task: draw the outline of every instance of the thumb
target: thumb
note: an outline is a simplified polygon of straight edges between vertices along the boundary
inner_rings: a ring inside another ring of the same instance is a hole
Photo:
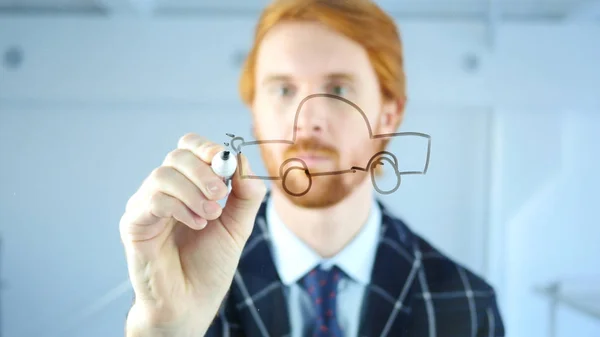
[[[241,153],[237,154],[238,167],[232,179],[231,193],[227,199],[223,212],[226,216],[225,220],[229,222],[230,219],[236,226],[241,226],[244,228],[237,228],[236,231],[242,229],[247,236],[249,236],[258,211],[267,191],[266,186],[262,179],[248,176],[254,175],[250,167],[247,157]],[[231,225],[224,222],[225,226]]]
[[[259,199],[259,205],[265,195],[266,191],[266,187],[262,179],[257,178],[250,167],[249,162],[246,156],[240,152],[237,155],[238,166],[231,182],[232,184],[232,195],[234,200],[239,200],[235,202],[247,202],[254,203],[255,200]]]

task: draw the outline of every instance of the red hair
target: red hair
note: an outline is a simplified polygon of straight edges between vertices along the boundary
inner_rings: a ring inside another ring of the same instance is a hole
[[[378,78],[383,100],[400,100],[403,104],[406,99],[406,90],[405,75],[403,67],[403,52],[400,36],[393,19],[370,0],[275,0],[263,11],[255,30],[254,43],[243,66],[239,86],[240,95],[245,104],[251,105],[254,99],[255,89],[255,66],[258,47],[266,34],[273,26],[285,20],[304,21],[316,21],[321,23],[361,45],[366,49],[369,58]]]

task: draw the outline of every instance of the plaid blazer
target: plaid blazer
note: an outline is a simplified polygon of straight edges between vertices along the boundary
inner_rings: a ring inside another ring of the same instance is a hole
[[[505,332],[493,288],[481,278],[442,254],[426,241],[411,231],[405,223],[391,214],[381,201],[376,200],[382,211],[382,230],[372,274],[371,284],[367,287],[358,337],[502,337]],[[290,327],[284,290],[273,261],[266,221],[266,205],[264,201],[258,212],[254,229],[244,249],[230,289],[207,333],[206,337],[277,337],[290,336]]]

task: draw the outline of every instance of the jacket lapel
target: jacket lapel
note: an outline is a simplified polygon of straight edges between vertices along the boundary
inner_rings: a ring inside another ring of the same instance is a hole
[[[421,258],[416,246],[416,241],[411,232],[403,222],[392,215],[380,201],[378,201],[382,214],[382,228],[370,284],[365,293],[365,301],[362,308],[362,317],[359,333],[360,337],[406,336],[411,311],[410,303],[417,283],[417,273],[421,265]],[[282,283],[276,270],[271,250],[266,218],[266,202],[263,202],[258,212],[254,229],[244,249],[234,280],[235,289],[233,294],[237,308],[240,314],[240,322],[246,331],[245,337],[281,337],[290,335],[290,326],[287,303]],[[267,193],[265,201],[271,194]]]
[[[266,211],[266,203],[263,202],[257,215],[254,229],[243,251],[234,280],[236,287],[236,301],[240,316],[241,323],[247,331],[245,337],[263,337],[268,336],[273,337],[290,336],[290,326],[286,300],[282,283],[276,270],[271,251],[269,234],[267,230]]]
[[[415,240],[407,226],[392,215],[378,199],[378,203],[382,211],[382,227],[380,239],[371,278],[371,282],[365,294],[365,300],[362,310],[362,320],[359,332],[360,337],[391,336],[406,336],[411,310],[410,304],[417,281],[417,273],[421,265],[421,259],[415,244]]]

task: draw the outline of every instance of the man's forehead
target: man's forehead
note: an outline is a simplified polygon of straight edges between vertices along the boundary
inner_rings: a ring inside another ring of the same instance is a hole
[[[294,78],[313,79],[332,79],[351,80],[356,78],[364,67],[369,66],[368,58],[364,49],[359,44],[328,28],[322,24],[311,22],[305,22],[291,23],[281,23],[272,28],[260,45],[257,57],[256,72],[259,81],[270,80],[282,80]]]
[[[351,80],[357,77],[362,68],[369,65],[368,58],[357,53],[344,53],[334,49],[330,51],[324,50],[318,51],[314,49],[309,51],[303,51],[295,52],[274,48],[268,53],[261,53],[257,60],[257,75],[261,78],[272,77],[276,77],[280,79],[284,77],[299,77],[317,79],[328,79]]]

